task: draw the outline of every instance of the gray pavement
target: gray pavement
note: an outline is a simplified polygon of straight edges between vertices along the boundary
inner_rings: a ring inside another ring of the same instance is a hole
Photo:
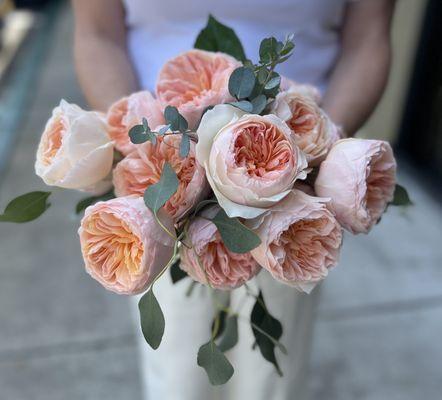
[[[442,343],[439,338],[442,327],[442,222],[441,207],[425,191],[414,176],[403,169],[400,180],[409,190],[416,205],[406,211],[392,208],[369,236],[346,236],[341,262],[323,286],[314,341],[313,359],[310,377],[312,400],[414,400],[418,398],[437,399],[442,391]],[[134,325],[127,299],[106,292],[84,272],[76,233],[79,221],[72,211],[81,194],[57,190],[52,197],[52,206],[41,219],[26,225],[0,224],[0,400],[142,399]],[[62,94],[71,102],[84,103],[74,77],[71,53],[72,22],[68,10],[64,7],[48,40],[43,69],[37,73],[21,108],[10,108],[11,113],[20,113],[21,124],[14,128],[15,146],[9,155],[9,162],[0,182],[0,208],[13,196],[32,190],[45,188],[42,183],[33,173],[34,154],[43,125]]]

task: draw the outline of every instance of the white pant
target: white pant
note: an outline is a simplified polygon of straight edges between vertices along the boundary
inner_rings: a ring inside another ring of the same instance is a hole
[[[191,297],[186,297],[185,293],[191,281],[187,277],[173,286],[168,272],[155,284],[154,291],[165,315],[166,325],[164,337],[159,349],[154,352],[145,341],[139,329],[139,336],[141,359],[141,371],[147,400],[244,400],[248,399],[261,400],[304,400],[307,383],[307,370],[313,327],[313,316],[319,289],[308,295],[302,294],[294,289],[276,282],[266,271],[262,271],[249,285],[257,294],[257,284],[262,289],[268,309],[283,325],[284,332],[281,341],[288,350],[288,356],[275,349],[284,377],[280,378],[275,371],[273,365],[263,359],[258,348],[251,350],[254,340],[252,331],[248,322],[254,302],[254,298],[246,297],[244,287],[232,291],[232,309],[237,311],[239,303],[244,303],[241,307],[239,325],[239,341],[236,347],[226,353],[235,370],[234,375],[228,383],[219,387],[211,386],[204,370],[196,364],[198,348],[210,339],[210,328],[214,313],[209,291],[199,285],[195,287]],[[137,322],[139,326],[137,303],[139,299],[138,295],[133,300],[133,306],[137,314]]]

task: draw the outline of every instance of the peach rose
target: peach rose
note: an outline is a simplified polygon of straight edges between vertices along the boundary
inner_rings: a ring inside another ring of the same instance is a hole
[[[53,110],[52,115],[46,125],[39,144],[36,157],[35,170],[37,175],[41,177],[47,185],[71,189],[76,189],[91,192],[97,194],[103,193],[111,187],[111,181],[106,179],[111,171],[113,160],[113,144],[108,136],[106,124],[99,113],[85,111],[76,105],[61,100],[60,105]]]
[[[287,123],[294,133],[295,141],[299,148],[305,152],[310,166],[317,166],[326,156],[333,143],[339,139],[340,135],[340,130],[320,108],[311,96],[306,94],[296,86],[291,86],[287,91],[283,91],[278,94],[272,104],[271,113],[276,115]]]
[[[190,128],[195,128],[201,117],[203,111],[209,106],[231,101],[235,101],[228,91],[228,82],[232,71],[242,65],[237,60],[226,54],[218,52],[209,52],[195,49],[184,53],[170,60],[164,65],[159,74],[156,90],[158,98],[164,106],[169,105],[175,106],[186,119]]]
[[[307,163],[304,153],[296,146],[292,133],[287,125],[275,115],[262,116],[245,114],[231,105],[219,105],[204,114],[198,130],[198,142],[196,148],[196,158],[205,169],[208,180],[217,198],[219,203],[230,217],[253,218],[261,214],[288,194],[296,179],[305,179]]]
[[[99,202],[87,208],[79,229],[80,242],[86,270],[90,275],[107,289],[119,294],[133,295],[145,291],[166,265],[172,256],[174,242],[156,222],[150,210],[146,207],[142,198],[130,197],[124,197],[103,202]],[[173,223],[167,215],[161,214],[160,218],[165,226],[173,231]]]
[[[261,245],[251,251],[252,255],[261,266],[269,271],[274,278],[307,293],[313,289],[315,285],[326,277],[330,268],[336,266],[342,241],[342,229],[325,204],[327,200],[310,196],[300,191],[294,190],[262,217],[246,222],[255,231],[261,239]]]
[[[301,95],[309,97],[314,100],[318,104],[320,104],[322,97],[321,93],[318,88],[312,85],[308,84],[301,84],[294,81],[284,76],[281,76],[281,86],[280,84],[281,91],[287,91],[291,90],[295,91]]]
[[[181,263],[180,267],[185,271],[195,280],[203,284],[208,284],[214,288],[228,290],[236,288],[240,286],[255,276],[260,270],[259,266],[249,253],[241,254],[233,253],[226,248],[215,226],[211,221],[197,216],[191,223],[188,230],[187,242],[191,243],[192,248],[180,247]],[[218,207],[213,207],[204,212],[205,216],[213,217],[219,209]]]
[[[162,108],[158,100],[155,99],[149,91],[141,91],[119,100],[110,107],[107,114],[107,122],[109,126],[109,134],[112,140],[114,140],[116,149],[124,155],[129,154],[137,146],[131,142],[128,133],[131,127],[142,123],[142,117],[146,118],[151,129],[153,129],[165,122]]]
[[[377,140],[368,140],[351,138],[340,140],[334,145],[326,159],[321,165],[315,184],[315,191],[320,196],[331,198],[330,205],[341,225],[352,233],[367,233],[379,219],[385,210],[388,204],[393,198],[396,181],[396,164],[391,147],[388,142]]]
[[[136,146],[136,150],[119,162],[113,172],[113,180],[115,188],[115,194],[119,196],[134,195],[142,196],[147,187],[159,181],[164,164],[168,162],[177,174],[179,182],[178,190],[166,203],[164,208],[171,217],[176,220],[180,218],[208,193],[209,188],[206,180],[204,170],[195,159],[195,144],[191,140],[189,155],[184,158],[180,157],[179,150],[181,139],[180,133],[175,135],[159,136],[154,146],[150,141]]]

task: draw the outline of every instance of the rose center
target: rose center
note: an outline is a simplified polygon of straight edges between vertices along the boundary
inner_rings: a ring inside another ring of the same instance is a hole
[[[299,135],[303,135],[309,133],[315,127],[316,119],[317,119],[313,110],[310,109],[307,105],[297,102],[292,105],[292,117],[288,124],[295,133]]]
[[[54,121],[51,127],[46,133],[42,140],[44,144],[43,147],[44,148],[42,160],[43,164],[46,166],[50,165],[53,159],[56,155],[62,144],[62,138],[65,131],[63,123],[60,117]]]
[[[293,156],[292,150],[290,144],[285,136],[274,125],[262,123],[255,123],[243,128],[237,133],[234,144],[234,155],[236,164],[241,167],[245,167],[249,176],[264,177],[271,172],[285,169]]]

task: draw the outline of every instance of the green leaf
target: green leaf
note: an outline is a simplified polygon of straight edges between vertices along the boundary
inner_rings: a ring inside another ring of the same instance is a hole
[[[251,101],[252,106],[253,104],[253,108],[252,112],[255,114],[260,114],[265,108],[267,104],[267,99],[265,95],[261,94],[262,95],[259,95],[252,100]]]
[[[108,192],[104,194],[97,196],[93,196],[85,198],[79,202],[77,204],[75,210],[76,214],[80,213],[88,207],[93,204],[94,204],[99,201],[104,201],[109,200],[115,198],[114,194],[113,189]]]
[[[147,119],[144,116],[142,119],[142,124],[145,131],[150,131],[150,130]]]
[[[170,125],[172,131],[174,131],[185,132],[188,128],[188,123],[185,118],[181,115],[176,107],[170,106],[165,107],[164,115],[166,122],[166,123]]]
[[[212,340],[206,344],[200,347],[197,358],[197,362],[200,367],[204,368],[212,385],[221,385],[226,383],[233,376],[234,370],[231,364],[222,352]]]
[[[390,203],[390,205],[397,206],[409,206],[413,205],[413,203],[410,198],[406,189],[402,186],[398,184],[396,184],[393,200]]]
[[[233,71],[229,79],[228,87],[230,94],[240,100],[248,97],[252,92],[254,88],[256,80],[255,75],[252,69],[245,67],[239,67]]]
[[[265,90],[270,90],[274,89],[279,86],[281,82],[281,78],[279,74],[275,73],[274,73],[272,77],[266,84],[264,87]]]
[[[235,253],[246,253],[260,245],[261,241],[258,235],[248,228],[241,224],[237,218],[229,218],[222,208],[211,221],[215,224],[226,247],[231,251]]]
[[[170,273],[172,281],[173,285],[174,284],[187,277],[188,277],[188,274],[183,270],[179,266],[181,261],[179,257],[172,265],[170,268]]]
[[[136,144],[140,144],[145,142],[150,139],[147,136],[144,128],[143,125],[134,125],[129,131],[129,136],[132,143]]]
[[[252,112],[253,108],[253,104],[251,102],[244,100],[241,101],[228,103],[229,104],[241,110],[249,113]]]
[[[151,289],[143,295],[138,304],[139,308],[141,325],[143,335],[146,341],[153,349],[157,349],[161,342],[164,333],[165,325],[164,315],[151,287]]]
[[[175,172],[172,168],[169,163],[165,163],[163,169],[160,179],[157,183],[149,186],[144,193],[144,199],[145,203],[150,210],[156,214],[159,209],[170,199],[177,190],[179,185],[179,181]]]
[[[257,299],[251,313],[251,323],[260,328],[256,329],[252,324],[252,330],[257,344],[263,357],[274,365],[279,375],[282,376],[282,372],[277,361],[275,354],[275,342],[278,342],[281,336],[283,331],[281,323],[271,315],[268,311],[261,291],[260,291]],[[275,340],[270,340],[269,336],[273,338]]]
[[[238,319],[237,315],[232,315],[227,317],[224,323],[224,328],[223,333],[220,340],[218,344],[219,349],[223,352],[225,352],[233,348],[237,344],[238,340]]]
[[[216,323],[216,319],[218,319],[218,325],[219,323],[218,329],[214,336],[213,337],[214,340],[218,338],[223,334],[225,327],[225,322],[227,317],[227,313],[223,310],[220,310],[217,314],[212,322],[211,331],[214,332],[215,325]]]
[[[182,137],[180,144],[180,157],[184,158],[188,156],[190,149],[190,138],[188,134],[184,133],[183,132]]]
[[[193,216],[195,216],[206,207],[211,204],[217,204],[217,201],[214,199],[206,199],[208,200],[203,200],[199,203],[196,206],[194,211]]]
[[[260,62],[264,64],[264,63],[268,63],[276,59],[278,55],[278,41],[273,37],[262,39],[259,50]]]
[[[5,222],[22,223],[31,221],[36,219],[48,209],[50,205],[47,201],[51,193],[52,192],[34,191],[17,197],[8,203],[3,214],[0,215],[0,222]]]
[[[246,59],[243,47],[235,32],[230,28],[216,20],[212,15],[210,15],[206,26],[199,34],[195,42],[194,47],[198,49],[216,52],[222,52],[230,55],[243,62]]]
[[[171,124],[168,124],[162,127],[158,130],[158,135],[162,136],[163,135],[171,128],[170,125]]]

